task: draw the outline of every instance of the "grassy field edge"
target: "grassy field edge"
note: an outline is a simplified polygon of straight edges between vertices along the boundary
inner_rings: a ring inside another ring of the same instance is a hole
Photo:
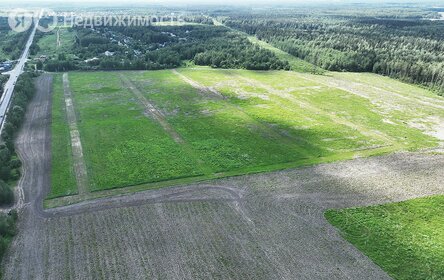
[[[328,222],[338,229],[342,237],[353,245],[395,279],[411,280],[416,279],[444,279],[444,265],[441,261],[444,257],[444,226],[441,216],[444,210],[444,195],[436,195],[427,197],[380,205],[357,208],[341,209],[334,209],[326,211],[324,215]]]
[[[48,209],[75,204],[83,201],[135,193],[149,190],[153,190],[168,187],[175,187],[217,179],[271,172],[282,171],[297,168],[304,168],[319,164],[325,164],[340,161],[345,161],[355,159],[358,157],[363,158],[377,156],[381,156],[396,152],[404,152],[395,147],[390,146],[374,149],[360,151],[358,156],[356,152],[351,152],[333,156],[308,159],[295,162],[282,163],[273,165],[250,167],[242,169],[200,176],[193,176],[155,182],[144,183],[125,187],[116,187],[105,190],[94,191],[85,196],[67,196],[45,199],[44,203],[44,207]]]

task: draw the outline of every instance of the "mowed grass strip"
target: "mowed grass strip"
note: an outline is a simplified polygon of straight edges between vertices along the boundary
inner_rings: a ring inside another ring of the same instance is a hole
[[[62,54],[66,56],[68,53],[68,57],[73,55],[69,55],[70,51],[72,47],[75,42],[75,37],[76,33],[68,28],[58,27],[53,31],[38,39],[37,45],[40,47],[35,57],[39,57],[42,55],[53,58],[57,58],[58,54]],[[58,45],[57,36],[58,31],[60,38],[60,45]]]
[[[444,279],[444,196],[435,196],[398,203],[362,208],[338,210],[329,210],[325,215],[329,222],[340,230],[344,238],[353,244],[395,279],[411,280],[424,279]]]
[[[51,143],[51,156],[52,160],[51,169],[51,190],[47,198],[52,198],[70,195],[77,194],[77,189],[76,180],[74,175],[72,151],[71,146],[71,138],[69,128],[67,124],[65,103],[62,80],[62,75],[58,74],[54,76],[52,104]]]

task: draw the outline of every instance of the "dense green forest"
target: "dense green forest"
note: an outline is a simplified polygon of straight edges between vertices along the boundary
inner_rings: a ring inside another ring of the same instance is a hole
[[[25,45],[31,31],[18,33],[11,31],[6,17],[0,17],[0,61],[11,60],[15,60],[19,58],[21,54],[23,46]]]
[[[91,29],[75,28],[76,38],[72,51],[78,59],[70,59],[62,53],[56,59],[45,62],[44,68],[48,71],[62,71],[78,69],[87,70],[148,70],[172,68],[180,66],[186,61],[192,61],[198,65],[204,65],[219,68],[239,68],[257,70],[282,69],[289,70],[289,62],[281,61],[273,52],[261,48],[251,43],[246,36],[232,31],[228,27],[199,24],[176,26],[124,27],[112,27]]]
[[[335,15],[295,14],[284,12],[273,15],[266,13],[261,14],[255,13],[233,14],[225,18],[225,24],[231,27],[256,36],[293,55],[308,61],[327,70],[336,71],[372,72],[427,86],[444,94],[444,28],[444,22],[427,20],[418,18],[418,14],[406,15],[402,16],[393,11],[382,16]]]

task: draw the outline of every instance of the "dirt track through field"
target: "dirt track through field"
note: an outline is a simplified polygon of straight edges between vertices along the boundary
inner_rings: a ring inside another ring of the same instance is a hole
[[[68,124],[70,129],[71,143],[72,152],[74,165],[74,169],[76,180],[78,192],[80,195],[84,194],[88,192],[88,178],[86,165],[84,160],[83,151],[79,130],[77,126],[77,119],[72,94],[70,87],[68,73],[63,73],[63,84],[64,94],[66,109],[66,115]]]
[[[175,69],[171,70],[174,74],[178,76],[184,81],[196,89],[201,93],[209,93],[209,96],[214,98],[217,99],[224,99],[224,96],[216,90],[214,88],[206,87],[191,79],[180,73]]]
[[[377,86],[358,82],[353,82],[349,80],[343,80],[338,77],[320,76],[315,79],[311,78],[307,75],[298,75],[299,78],[303,78],[312,82],[320,83],[326,86],[336,88],[370,100],[372,100],[371,96],[366,92],[370,89],[377,92],[390,98],[398,99],[419,104],[426,106],[431,107],[438,109],[444,109],[444,101],[431,98],[424,96],[419,95],[414,97],[411,97],[391,91],[386,90]]]
[[[56,33],[57,39],[55,40],[57,40],[56,44],[56,48],[59,48],[61,45],[60,30],[60,28],[57,29],[57,35]]]
[[[173,138],[176,143],[180,144],[184,144],[186,142],[182,138],[174,129],[168,122],[165,117],[143,94],[134,83],[133,81],[121,74],[119,74],[119,78],[120,78],[124,86],[131,90],[131,91],[137,98],[140,103],[145,109],[145,114],[151,117],[160,124],[165,131]]]
[[[196,154],[191,147],[179,134],[170,124],[162,112],[156,108],[156,106],[149,101],[144,95],[133,81],[121,74],[118,76],[121,80],[123,85],[132,91],[140,103],[145,109],[145,116],[150,117],[157,122],[172,139],[183,147],[190,157],[194,159],[198,164],[200,170],[207,174],[211,172],[209,168]]]
[[[18,151],[23,160],[25,172],[20,184],[24,191],[25,202],[20,212],[19,232],[2,263],[5,279],[361,279],[389,279],[388,275],[339,235],[337,231],[324,219],[323,214],[326,209],[376,204],[444,193],[443,176],[444,154],[403,153],[269,173],[229,178],[185,186],[143,192],[129,195],[97,200],[50,210],[43,210],[42,201],[49,189],[50,147],[51,77],[46,75],[38,79],[39,90],[28,109],[25,122],[16,142]]]
[[[253,79],[251,79],[238,75],[237,76],[238,78],[244,81],[253,86],[257,86],[267,90],[267,92],[278,97],[284,98],[294,104],[317,115],[326,115],[335,123],[346,126],[361,133],[362,135],[381,140],[387,145],[394,145],[393,141],[390,137],[383,133],[379,131],[371,130],[360,125],[347,120],[343,118],[339,117],[335,114],[318,108],[314,106],[307,102],[305,102],[300,99],[295,97],[289,93],[282,91],[277,90],[270,86]],[[288,106],[283,103],[278,102],[283,106]]]
[[[308,143],[301,137],[292,137],[285,133],[283,133],[276,127],[267,122],[253,117],[243,110],[241,106],[229,103],[226,99],[223,104],[227,107],[230,107],[234,109],[245,118],[249,119],[249,123],[253,124],[257,128],[265,135],[269,137],[275,137],[276,139],[280,139],[280,141],[285,141],[293,143],[294,141]],[[222,93],[221,93],[214,88],[207,87],[190,78],[186,76],[174,69],[173,73],[177,75],[184,81],[202,93],[210,93],[210,96],[206,95],[200,95],[204,98],[211,98],[215,97],[220,100],[225,99]],[[312,155],[308,151],[301,149],[300,151],[303,156],[304,157],[308,158]]]

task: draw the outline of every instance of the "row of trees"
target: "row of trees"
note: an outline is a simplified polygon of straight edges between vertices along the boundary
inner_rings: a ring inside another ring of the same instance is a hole
[[[3,215],[5,214],[0,215],[0,261],[5,253],[12,239],[12,238],[16,233],[16,223],[18,216],[16,211],[12,211],[12,212],[6,215]],[[0,181],[0,189],[2,185]]]
[[[8,78],[6,77],[8,76],[0,75],[0,98],[2,95],[4,90],[4,86],[7,81]]]
[[[76,29],[77,35],[75,44],[72,50],[73,54],[79,58],[77,61],[62,59],[51,60],[45,63],[45,71],[65,71],[77,69],[87,70],[92,69],[115,70],[150,70],[174,68],[182,65],[184,60],[192,60],[198,65],[204,65],[221,68],[240,68],[260,70],[279,69],[290,69],[288,62],[282,61],[271,52],[253,45],[246,37],[225,27],[209,25],[189,25],[185,26],[161,26],[139,27],[116,27],[100,28],[95,30],[80,28]],[[103,53],[107,52],[113,54],[106,57]]]
[[[1,137],[2,137],[2,144],[0,144],[0,205],[11,204],[14,202],[14,197],[13,192],[6,182],[17,181],[20,177],[21,160],[16,156],[13,140],[23,121],[25,114],[26,107],[34,92],[33,79],[32,81],[33,75],[29,73],[24,73],[19,79],[15,88],[14,94]]]
[[[283,17],[276,19],[266,15],[236,15],[226,21],[227,25],[256,36],[297,57],[301,58],[327,70],[337,71],[372,72],[427,86],[444,94],[444,32],[444,23],[414,19],[374,18],[369,17],[309,16],[301,16]]]

